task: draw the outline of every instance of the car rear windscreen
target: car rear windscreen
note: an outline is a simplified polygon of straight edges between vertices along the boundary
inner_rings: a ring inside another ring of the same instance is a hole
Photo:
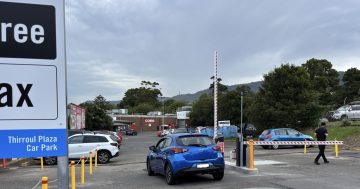
[[[177,144],[181,146],[206,146],[213,145],[215,144],[211,138],[207,136],[182,136],[178,138],[177,139]]]

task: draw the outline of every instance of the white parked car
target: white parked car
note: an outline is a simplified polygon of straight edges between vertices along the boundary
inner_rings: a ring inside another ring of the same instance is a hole
[[[69,159],[74,159],[79,160],[83,155],[85,158],[89,158],[89,152],[91,151],[93,155],[93,158],[95,158],[95,154],[96,148],[98,151],[97,157],[99,163],[103,164],[109,162],[110,159],[119,155],[118,143],[111,138],[110,135],[100,134],[76,134],[68,137],[68,148],[69,150],[68,155]],[[56,164],[56,157],[44,157],[44,164]]]
[[[350,107],[349,105],[344,105],[346,106],[342,106],[335,111],[333,115],[332,114],[333,119],[338,120],[342,119],[346,119],[347,118],[346,114],[348,111]]]
[[[346,114],[348,119],[353,120],[359,120],[360,118],[360,105],[351,105],[348,110]]]

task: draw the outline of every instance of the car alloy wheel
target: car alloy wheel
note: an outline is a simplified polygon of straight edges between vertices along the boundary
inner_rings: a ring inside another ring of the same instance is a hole
[[[172,174],[172,169],[170,165],[166,165],[166,181],[168,185],[172,185],[175,184],[175,181],[173,173]]]
[[[277,150],[279,147],[279,145],[272,145],[272,149]]]
[[[104,164],[108,162],[109,162],[110,158],[110,154],[108,152],[104,151],[100,151],[99,153],[98,151],[98,160],[100,164]]]

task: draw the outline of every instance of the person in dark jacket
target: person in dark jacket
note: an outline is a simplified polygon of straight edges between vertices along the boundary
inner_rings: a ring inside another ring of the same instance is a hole
[[[327,129],[324,127],[326,126],[325,122],[322,122],[320,126],[320,127],[315,130],[315,134],[317,139],[317,141],[326,141],[326,139],[328,135]],[[324,161],[324,163],[329,163],[325,156],[325,145],[318,145],[319,149],[319,153],[315,159],[314,163],[317,165],[320,165],[319,161],[320,157],[322,157]]]

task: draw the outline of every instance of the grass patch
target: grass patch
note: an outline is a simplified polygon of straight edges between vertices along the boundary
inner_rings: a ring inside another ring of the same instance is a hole
[[[360,135],[360,121],[351,121],[351,122],[350,126],[343,126],[343,122],[339,121],[335,122],[331,122],[327,124],[329,125],[327,128],[329,135],[327,139],[328,140],[336,140],[334,139],[341,141],[348,137]],[[313,130],[309,130],[305,131],[305,133],[315,138],[314,134],[315,130],[314,128]]]

